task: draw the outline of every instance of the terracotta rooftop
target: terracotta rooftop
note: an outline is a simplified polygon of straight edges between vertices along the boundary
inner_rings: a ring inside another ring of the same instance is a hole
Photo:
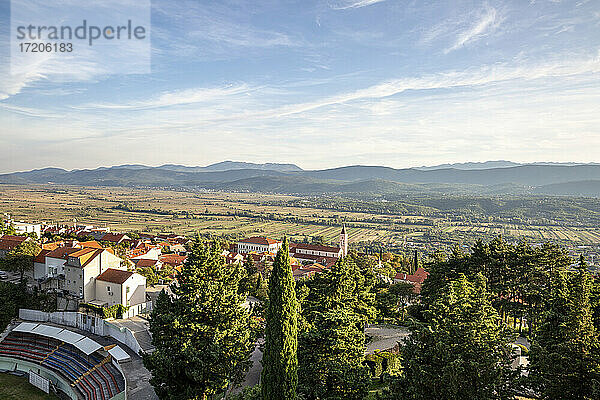
[[[339,247],[328,246],[324,245],[309,244],[301,243],[292,243],[291,245],[290,243],[290,248],[309,250],[326,252],[337,253],[341,250],[340,249]]]
[[[27,240],[27,237],[23,237],[11,235],[5,235],[0,238],[0,250],[7,250],[9,251],[13,249],[18,246],[26,240]]]
[[[106,241],[108,241],[117,243],[124,239],[129,238],[124,234],[118,234],[110,233],[106,233],[106,234],[102,236],[101,240]]]
[[[132,260],[138,269],[139,268],[149,267],[153,267],[159,262],[158,260],[148,259],[138,259],[136,260]]]
[[[45,263],[45,256],[51,251],[43,248],[37,255],[34,260],[34,262],[39,263]]]
[[[70,254],[78,251],[82,249],[78,248],[72,247],[60,247],[53,250],[46,254],[46,257],[67,259],[66,258],[66,256]]]
[[[122,284],[135,273],[128,271],[124,270],[120,270],[109,268],[97,277],[96,279],[102,281],[118,284]]]
[[[167,264],[175,266],[183,264],[187,256],[182,256],[175,254],[165,254],[167,255],[163,255],[159,256],[159,260],[164,263]]]
[[[81,242],[79,243],[82,247],[99,249],[103,249],[103,246],[101,245],[96,241],[84,241],[86,242]]]
[[[268,238],[262,237],[252,237],[238,241],[238,243],[247,243],[264,245],[268,245],[272,244],[281,243],[280,241]]]
[[[424,270],[423,268],[419,267],[415,272],[414,274],[408,275],[404,273],[398,273],[395,277],[396,280],[401,280],[409,282],[414,283],[422,284],[427,278],[429,274],[429,273]]]

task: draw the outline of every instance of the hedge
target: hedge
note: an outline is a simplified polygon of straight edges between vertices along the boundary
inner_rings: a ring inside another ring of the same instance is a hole
[[[384,374],[393,375],[397,375],[400,371],[401,368],[400,355],[385,351],[366,355],[364,363],[369,367],[372,377],[377,378],[381,378]]]
[[[124,313],[129,309],[119,303],[115,305],[107,307],[105,306],[103,307],[92,304],[86,303],[81,303],[78,307],[92,311],[104,319],[110,318],[114,318],[118,319],[122,318]]]

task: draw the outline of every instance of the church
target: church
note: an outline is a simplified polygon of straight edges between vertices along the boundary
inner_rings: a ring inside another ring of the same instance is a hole
[[[339,241],[337,246],[322,245],[290,242],[290,256],[301,262],[319,263],[323,265],[334,264],[338,259],[348,255],[348,235],[345,226],[343,226],[340,234]],[[282,242],[274,239],[262,237],[253,237],[241,240],[236,243],[236,253],[245,254],[252,252],[264,253],[262,252],[276,253],[281,246]]]

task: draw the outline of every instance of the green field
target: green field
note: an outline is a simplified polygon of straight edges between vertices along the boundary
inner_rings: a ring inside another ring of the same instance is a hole
[[[28,187],[22,186],[0,185],[0,212],[10,214],[16,220],[70,223],[76,218],[78,223],[109,227],[115,231],[195,233],[226,235],[232,238],[262,235],[278,238],[286,235],[297,241],[321,235],[327,243],[337,241],[342,223],[347,225],[351,244],[373,242],[397,247],[409,242],[450,244],[460,242],[471,242],[479,238],[487,240],[500,234],[510,240],[524,239],[530,242],[556,241],[567,245],[600,245],[600,211],[598,200],[570,198],[542,199],[523,200],[513,207],[516,200],[507,200],[472,198],[438,199],[420,198],[384,203],[375,200],[317,197],[307,197],[267,194],[177,191],[152,189],[98,188],[41,185]],[[481,206],[491,202],[495,202],[487,210]]]
[[[5,400],[55,400],[59,398],[55,396],[47,394],[29,384],[28,380],[23,377],[18,377],[10,374],[0,373],[0,399]]]

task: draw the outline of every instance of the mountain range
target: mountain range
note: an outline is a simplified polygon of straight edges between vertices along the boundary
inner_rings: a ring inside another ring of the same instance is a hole
[[[493,161],[482,163],[445,164],[440,166],[397,169],[380,166],[365,166],[359,165],[319,170],[304,170],[293,164],[259,164],[227,161],[203,167],[193,167],[171,164],[155,167],[133,164],[85,170],[66,170],[58,168],[47,168],[23,172],[0,174],[0,184],[58,184],[90,186],[157,187],[303,194],[361,193],[366,194],[406,193],[527,194],[570,195],[600,197],[600,164],[552,163],[520,164],[507,161]]]

